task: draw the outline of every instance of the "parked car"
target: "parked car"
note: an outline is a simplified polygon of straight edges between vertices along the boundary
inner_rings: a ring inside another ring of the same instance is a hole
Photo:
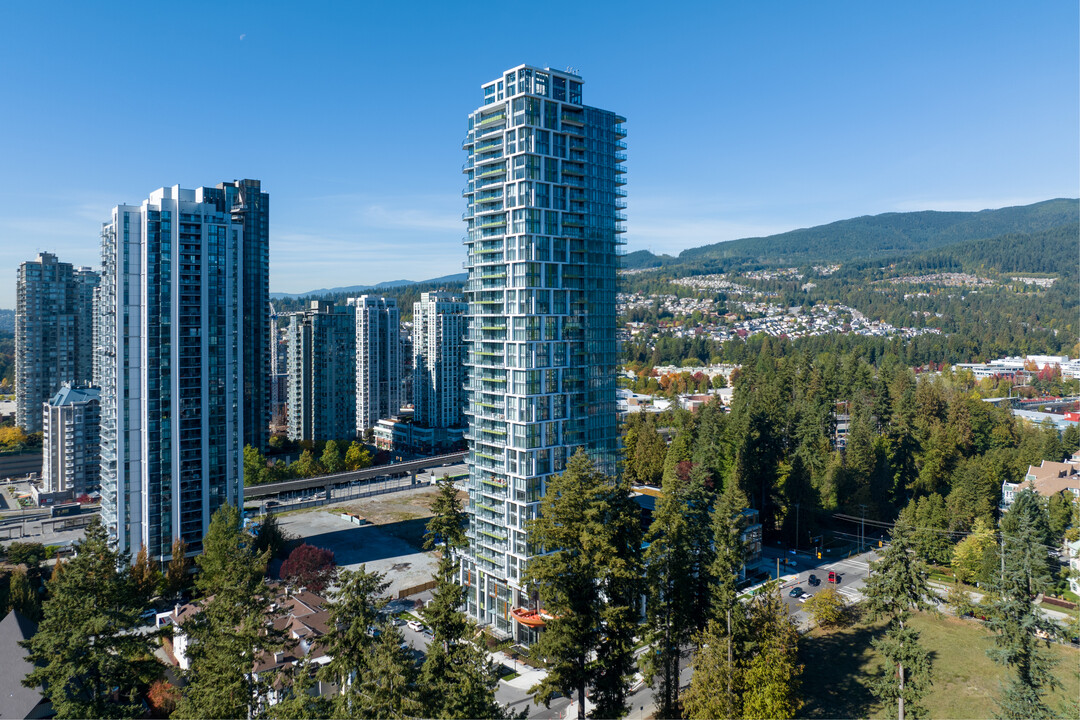
[[[415,620],[411,620],[407,622],[407,627],[415,632],[422,632],[424,629],[424,625],[420,622]]]
[[[808,584],[812,586],[816,586],[820,585],[820,580],[815,574],[811,574],[808,579]]]
[[[800,598],[804,593],[801,587],[795,587],[789,592],[789,596],[795,598]]]

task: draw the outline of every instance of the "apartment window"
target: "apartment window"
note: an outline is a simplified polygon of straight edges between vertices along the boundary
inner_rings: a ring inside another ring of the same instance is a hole
[[[558,130],[558,104],[556,103],[544,101],[544,127],[553,130]]]
[[[569,84],[570,87],[569,102],[576,104],[581,104],[582,100],[582,83],[571,80]]]
[[[566,79],[559,76],[555,76],[552,78],[553,82],[553,96],[555,100],[562,101],[566,100]]]

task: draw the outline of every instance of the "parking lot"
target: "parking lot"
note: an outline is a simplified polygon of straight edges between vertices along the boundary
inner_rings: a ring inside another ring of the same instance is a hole
[[[307,543],[333,551],[337,563],[341,568],[356,569],[365,564],[367,570],[384,573],[391,584],[388,593],[395,597],[400,590],[423,584],[433,579],[438,560],[435,554],[423,551],[420,541],[428,513],[425,508],[435,492],[430,486],[419,485],[396,493],[310,509],[281,516],[278,521],[284,531]],[[371,524],[359,526],[340,515],[347,510],[365,517]]]

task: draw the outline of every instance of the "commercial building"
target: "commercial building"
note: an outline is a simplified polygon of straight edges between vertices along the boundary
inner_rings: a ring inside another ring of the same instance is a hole
[[[498,635],[533,642],[537,631],[514,620],[511,611],[528,604],[528,592],[520,584],[530,554],[526,522],[536,516],[549,477],[560,472],[577,448],[584,448],[601,471],[616,473],[616,274],[624,220],[624,117],[582,103],[582,78],[572,73],[521,65],[482,86],[482,103],[468,118],[465,171],[468,324],[466,342],[469,491],[469,546],[462,560],[461,582],[467,587],[467,612]]]
[[[269,292],[269,194],[262,191],[260,180],[246,179],[219,183],[215,188],[203,187],[203,202],[213,203],[219,212],[231,216],[232,221],[243,227],[240,281],[242,285],[241,301],[243,332],[241,337],[243,417],[243,444],[266,450],[269,437],[269,426],[271,419],[271,328]]]
[[[99,449],[100,389],[66,385],[51,400],[43,404],[43,453],[42,488],[45,493],[70,493],[73,498],[99,489]]]
[[[399,335],[400,315],[395,299],[365,295],[358,298],[350,298],[348,302],[355,307],[356,357],[355,387],[356,391],[356,433],[363,434],[369,429],[373,431],[378,420],[397,415],[401,408],[401,344]]]
[[[287,371],[287,417],[288,437],[293,441],[308,440],[318,442],[351,438],[356,436],[356,394],[353,390],[356,376],[356,323],[354,309],[350,307],[335,307],[332,302],[311,301],[309,309],[290,315],[288,330]]]
[[[15,362],[16,424],[29,433],[42,431],[42,404],[55,394],[64,383],[87,383],[92,376],[93,318],[93,293],[99,279],[98,274],[87,268],[75,268],[69,263],[60,262],[55,255],[41,252],[36,260],[21,263],[17,275],[15,337],[16,345]]]
[[[420,425],[407,416],[399,418],[388,418],[379,420],[374,429],[374,439],[376,447],[400,457],[411,455],[424,456],[450,452],[461,449],[465,431],[464,427],[450,428],[443,427],[437,428]]]
[[[145,545],[152,560],[169,559],[174,538],[184,538],[191,551],[199,551],[212,514],[223,504],[242,501],[242,457],[244,417],[244,221],[222,208],[206,188],[191,190],[175,186],[156,190],[139,205],[118,205],[101,231],[102,279],[97,301],[97,384],[101,389],[101,472],[102,518],[120,551],[135,553]]]
[[[415,423],[432,428],[455,428],[463,426],[464,416],[465,353],[464,338],[468,307],[461,296],[439,292],[421,293],[421,299],[413,305],[412,368],[412,392]]]

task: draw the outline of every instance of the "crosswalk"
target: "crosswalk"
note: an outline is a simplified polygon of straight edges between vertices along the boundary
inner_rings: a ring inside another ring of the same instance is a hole
[[[838,592],[853,602],[857,602],[861,600],[863,596],[857,589],[851,588],[840,588]]]

